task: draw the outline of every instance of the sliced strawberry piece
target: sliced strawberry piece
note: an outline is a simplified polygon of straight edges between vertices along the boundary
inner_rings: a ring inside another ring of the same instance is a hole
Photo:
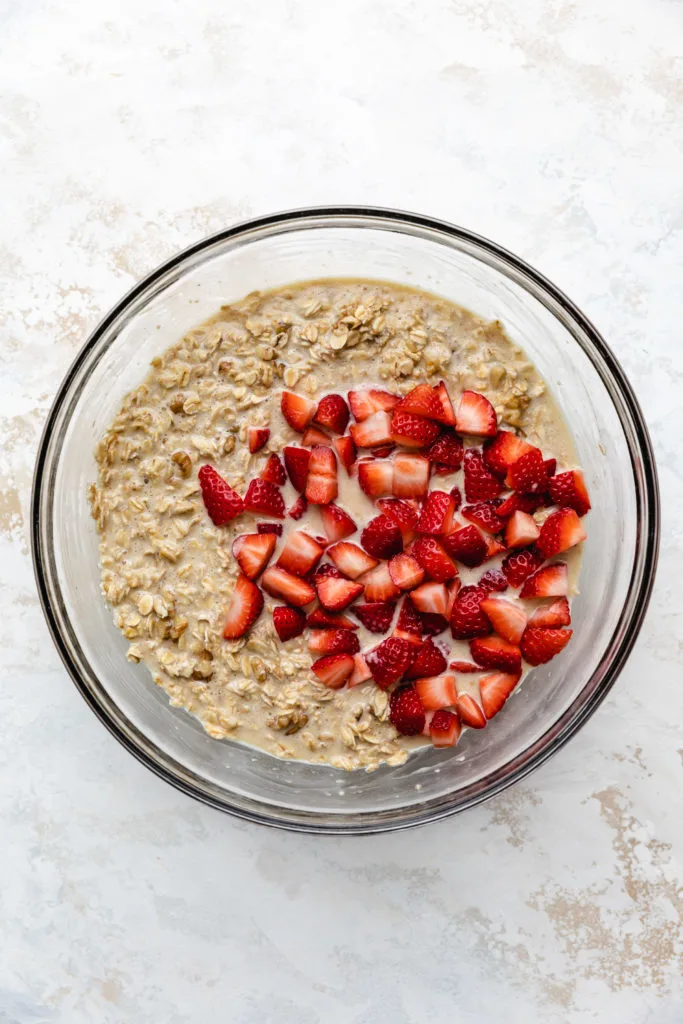
[[[369,457],[373,459],[383,459],[389,457],[395,450],[397,446],[393,443],[392,443],[374,448],[369,452]]]
[[[394,616],[395,603],[391,601],[375,601],[361,605],[357,605],[351,610],[369,632],[382,634],[388,631]]]
[[[462,500],[462,496],[460,490],[456,485],[449,492],[455,503],[455,511],[459,510]]]
[[[378,508],[397,523],[402,535],[404,546],[410,543],[415,538],[415,529],[419,515],[416,503],[406,500],[391,498],[384,498],[377,502]]]
[[[325,532],[330,542],[336,542],[342,540],[356,532],[357,528],[356,524],[346,511],[332,503],[326,506],[321,506],[320,513]]]
[[[371,679],[372,675],[363,655],[358,653],[353,656],[354,664],[354,668],[352,673],[348,680],[347,685],[351,688],[356,686]]]
[[[261,479],[279,486],[284,485],[287,479],[284,467],[278,455],[276,454],[270,454],[264,468],[260,475]]]
[[[557,562],[543,567],[527,578],[520,592],[520,598],[532,598],[563,597],[568,594],[568,571],[567,564],[563,562]]]
[[[419,645],[411,641],[392,636],[384,640],[376,647],[365,653],[365,659],[375,681],[381,688],[385,689],[399,680],[410,667],[415,659]]]
[[[501,503],[500,499],[496,499],[489,501],[485,501],[472,505],[465,506],[462,510],[463,517],[488,532],[494,534],[498,533],[503,530],[506,524],[504,519],[497,515],[497,508]]]
[[[219,526],[225,525],[241,513],[244,509],[244,504],[242,499],[237,493],[220,475],[211,465],[204,465],[199,469],[198,478],[205,507],[214,525]]]
[[[421,642],[422,629],[420,616],[410,600],[407,596],[403,600],[393,635],[414,642]]]
[[[391,696],[389,716],[391,722],[401,735],[420,735],[424,730],[426,721],[425,713],[418,695],[413,687],[396,690]]]
[[[512,513],[505,526],[505,542],[508,548],[520,548],[527,547],[539,538],[540,530],[537,524],[530,514],[519,510]]]
[[[435,388],[425,383],[420,383],[413,388],[398,404],[395,408],[396,411],[429,419],[436,420],[443,415],[443,406],[440,397]]]
[[[502,571],[509,584],[514,588],[518,588],[543,562],[543,556],[533,548],[529,548],[514,552],[506,556],[502,564]]]
[[[502,518],[507,518],[512,515],[515,511],[521,511],[531,514],[546,503],[546,495],[525,495],[514,492],[503,500],[501,505],[497,508],[497,514]]]
[[[441,409],[441,414],[437,421],[447,426],[455,427],[456,419],[456,415],[447,389],[443,379],[435,388],[434,390],[439,402]]]
[[[462,727],[459,715],[451,711],[439,710],[432,717],[428,727],[433,746],[438,749],[452,747],[456,745],[461,734]]]
[[[510,466],[525,453],[532,450],[532,445],[508,431],[500,430],[494,439],[486,443],[483,450],[483,456],[486,466],[499,478],[504,479]]]
[[[364,421],[378,411],[390,412],[398,404],[399,397],[383,390],[371,389],[370,390],[352,391],[348,392],[348,399],[351,410],[356,421]]]
[[[361,544],[368,553],[378,559],[388,559],[401,552],[403,545],[401,532],[397,524],[388,516],[383,514],[372,519],[361,533]]]
[[[487,544],[486,560],[490,559],[496,555],[504,553],[507,549],[504,543],[487,533],[485,537]]]
[[[475,699],[470,694],[459,694],[456,704],[456,709],[463,724],[475,729],[485,728],[487,720],[482,709]]]
[[[552,500],[557,506],[573,508],[579,516],[585,515],[591,508],[589,497],[582,472],[578,470],[571,470],[554,476],[549,482],[549,492]]]
[[[399,596],[400,591],[391,578],[387,563],[382,563],[366,574],[359,582],[364,583],[366,600],[371,603],[391,601]]]
[[[428,636],[435,636],[445,631],[449,625],[449,620],[445,615],[419,612],[423,635]]]
[[[510,465],[505,479],[506,485],[519,493],[528,494],[544,493],[548,488],[548,479],[542,453],[538,448],[532,447]]]
[[[346,402],[339,394],[330,394],[323,397],[318,405],[314,418],[314,422],[338,434],[343,434],[349,421],[350,413]]]
[[[437,676],[445,672],[447,668],[447,661],[441,649],[439,649],[430,638],[422,641],[416,652],[416,656],[412,664],[406,672],[406,678],[410,679]]]
[[[246,511],[268,515],[277,518],[283,518],[285,514],[285,506],[281,491],[275,484],[263,479],[254,479],[249,483],[244,500],[244,507]]]
[[[554,477],[556,472],[557,466],[557,461],[555,458],[552,458],[544,460],[544,465],[547,477],[550,478]]]
[[[334,615],[327,612],[321,608],[316,608],[306,617],[306,625],[310,628],[315,629],[326,628],[337,629],[358,630],[358,625],[344,615]]]
[[[306,576],[317,564],[324,552],[324,548],[310,535],[300,530],[295,530],[289,534],[275,564],[288,572],[300,577]]]
[[[337,470],[337,462],[333,451],[328,447],[315,445],[311,451],[305,495],[309,504],[326,505],[335,500],[338,493]]]
[[[486,559],[488,551],[488,543],[476,526],[470,525],[452,532],[441,540],[448,554],[468,567],[474,567],[480,564]]]
[[[520,678],[518,673],[497,672],[485,676],[479,681],[479,685],[482,707],[488,721],[499,712],[518,683]]]
[[[392,460],[377,460],[375,461],[361,461],[357,463],[358,471],[358,482],[361,489],[371,498],[379,498],[391,494],[393,490],[394,470],[394,464]]]
[[[270,429],[263,427],[249,427],[247,433],[249,452],[253,454],[259,451],[267,442],[270,436]]]
[[[327,576],[331,576],[338,579],[345,578],[337,567],[328,563],[324,563],[317,568],[311,576],[313,583],[317,585],[317,580]]]
[[[448,595],[446,587],[443,583],[435,582],[426,582],[412,591],[411,596],[414,605],[420,612],[441,615],[446,615],[448,603]]]
[[[448,602],[446,611],[446,615],[450,620],[455,600],[461,589],[462,585],[460,578],[456,578],[446,584],[448,596]]]
[[[486,397],[477,392],[466,390],[462,394],[457,410],[455,428],[460,434],[493,437],[497,434],[497,420],[495,409]]]
[[[360,647],[357,635],[352,630],[340,629],[315,629],[309,635],[308,648],[311,652],[323,654],[354,654],[359,652]]]
[[[491,623],[481,608],[481,601],[488,596],[487,591],[477,586],[464,586],[459,592],[453,604],[451,616],[451,628],[453,636],[457,639],[468,639],[486,636],[491,633]]]
[[[300,608],[294,608],[284,605],[273,607],[273,623],[279,638],[283,643],[302,634],[306,623],[306,615]]]
[[[491,622],[496,633],[505,640],[512,644],[519,644],[527,622],[527,616],[522,606],[500,598],[487,598],[482,601],[480,606]]]
[[[349,431],[357,448],[370,448],[392,442],[392,418],[388,412],[376,412],[362,422],[351,424]]]
[[[425,573],[418,561],[411,555],[402,553],[394,556],[390,561],[388,568],[393,582],[398,586],[400,590],[411,590],[416,587],[423,581]]]
[[[447,673],[438,676],[416,679],[415,687],[425,710],[437,710],[455,706],[457,699],[457,692],[455,676]]]
[[[294,446],[286,446],[283,450],[284,463],[289,477],[292,484],[297,491],[302,492],[305,490],[308,471],[311,454],[308,450]]]
[[[320,445],[328,447],[332,447],[332,443],[330,437],[323,431],[311,424],[306,430],[302,438],[301,443],[305,448],[311,448],[316,445]]]
[[[364,593],[364,587],[362,583],[331,576],[325,576],[317,580],[316,587],[319,600],[322,606],[329,611],[337,612],[342,610]]]
[[[556,555],[582,542],[586,537],[586,533],[576,512],[570,508],[562,508],[548,517],[542,525],[540,535],[537,542],[537,547],[546,558]]]
[[[521,654],[519,646],[511,643],[499,636],[490,636],[482,638],[475,638],[470,641],[470,652],[475,662],[485,668],[492,668],[511,673],[521,673]]]
[[[535,666],[546,663],[555,657],[566,645],[574,632],[570,629],[562,629],[527,627],[521,641],[521,648],[523,656],[530,665]]]
[[[349,654],[334,654],[321,657],[310,666],[320,682],[331,689],[339,689],[343,687],[351,675],[354,669],[354,658]]]
[[[342,437],[334,438],[332,443],[339,459],[349,475],[352,467],[356,459],[356,446],[352,437],[345,435]]]
[[[272,596],[283,599],[288,603],[297,607],[304,607],[313,601],[316,596],[316,591],[308,582],[285,570],[278,566],[271,566],[264,573],[261,579],[261,584],[264,590]]]
[[[449,668],[454,671],[462,673],[477,673],[481,671],[480,667],[471,662],[456,659],[449,663]]]
[[[273,534],[276,536],[282,536],[283,530],[283,523],[257,523],[257,532],[260,534]]]
[[[404,498],[422,498],[427,493],[430,471],[430,464],[428,459],[420,455],[408,453],[398,453],[393,460],[394,471],[393,476],[393,493],[395,497]]]
[[[570,606],[566,597],[561,597],[547,606],[538,607],[529,618],[529,625],[534,628],[557,628],[570,625],[571,621]]]
[[[368,572],[378,564],[378,560],[368,554],[355,544],[345,541],[341,541],[328,548],[327,554],[336,566],[348,577],[355,580],[364,573]]]
[[[502,488],[500,481],[489,470],[484,463],[481,450],[477,448],[468,448],[464,454],[464,481],[465,497],[468,502],[479,502],[497,498]]]
[[[419,517],[416,528],[417,532],[421,534],[437,535],[449,533],[452,528],[455,509],[455,501],[449,493],[435,489],[428,494]]]
[[[427,452],[427,456],[431,462],[436,463],[448,468],[449,472],[457,470],[461,467],[463,459],[464,452],[462,440],[455,433],[444,433],[434,441]]]
[[[244,575],[240,575],[237,579],[226,617],[223,633],[224,639],[237,639],[241,637],[248,631],[258,618],[263,608],[264,600],[262,593],[256,585]]]
[[[424,448],[430,446],[438,436],[440,432],[439,426],[432,421],[397,408],[393,413],[391,420],[391,428],[393,441],[397,444],[411,448]]]
[[[308,503],[304,495],[300,495],[290,508],[287,514],[291,519],[300,520],[307,510],[308,506]]]
[[[457,567],[440,542],[434,536],[418,537],[413,546],[412,553],[428,575],[437,582],[444,582],[457,577],[458,573]]]
[[[488,593],[497,592],[503,592],[507,590],[509,585],[507,579],[501,571],[496,569],[490,569],[483,574],[477,584],[478,588],[485,589]]]
[[[250,579],[255,579],[265,567],[270,559],[274,550],[277,539],[274,534],[243,534],[235,538],[232,547],[232,554],[236,559],[243,573]]]
[[[281,411],[288,424],[297,432],[303,433],[315,414],[316,408],[315,402],[302,396],[283,390],[281,397]]]

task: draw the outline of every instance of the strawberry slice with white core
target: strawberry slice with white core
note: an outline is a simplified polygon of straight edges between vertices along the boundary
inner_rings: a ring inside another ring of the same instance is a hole
[[[204,465],[199,469],[198,478],[205,507],[214,525],[219,526],[225,525],[244,511],[244,502],[240,496],[220,475],[211,465]]]
[[[445,491],[435,490],[429,493],[423,505],[416,527],[417,533],[435,535],[446,534],[451,531],[455,512],[455,502],[452,496]]]
[[[337,467],[336,458],[331,448],[320,445],[313,447],[309,463],[305,494],[308,504],[326,505],[335,500],[338,494]]]
[[[224,639],[237,639],[242,637],[257,620],[263,608],[264,600],[262,593],[256,585],[244,575],[240,575],[237,579],[226,617],[223,633]]]
[[[388,460],[362,461],[357,463],[359,485],[365,494],[374,499],[383,497],[392,494],[394,478],[394,461]]]
[[[284,500],[278,486],[269,481],[258,478],[250,481],[244,500],[244,507],[246,511],[270,516],[276,518],[284,518],[285,514]]]
[[[249,427],[247,435],[248,439],[248,446],[250,453],[254,454],[264,447],[270,436],[270,429],[263,427]]]
[[[265,567],[270,559],[274,550],[277,539],[274,534],[246,534],[236,537],[232,546],[232,553],[244,574],[250,579],[255,579]]]
[[[521,673],[521,654],[519,646],[511,643],[499,636],[482,637],[470,640],[470,652],[474,661],[484,668],[491,668],[510,673]]]
[[[580,470],[571,470],[554,476],[549,482],[549,491],[552,501],[560,507],[569,507],[574,509],[579,516],[585,515],[591,508],[590,501],[583,474]]]
[[[434,417],[441,423],[448,426],[454,426],[456,422],[456,418],[454,409],[444,381],[441,381],[434,389],[441,411],[439,417]]]
[[[418,645],[410,641],[396,637],[389,637],[377,646],[365,654],[365,660],[377,685],[385,689],[400,679],[415,659],[417,653]]]
[[[495,631],[500,637],[513,644],[519,644],[527,623],[527,616],[524,610],[520,605],[501,598],[488,598],[482,600],[480,606],[490,621]]]
[[[420,537],[415,541],[411,552],[430,578],[438,582],[445,582],[456,577],[458,573],[457,567],[440,542],[433,536]]]
[[[339,689],[343,687],[351,675],[354,669],[354,658],[349,654],[334,654],[324,656],[313,663],[311,669],[321,683],[331,689]]]
[[[499,712],[518,683],[520,678],[519,674],[501,672],[497,672],[485,676],[479,680],[479,686],[482,708],[488,721]]]
[[[387,563],[383,562],[358,580],[365,586],[365,600],[370,603],[391,601],[399,596],[400,591],[391,578]]]
[[[326,610],[336,612],[341,611],[364,593],[363,583],[331,576],[326,576],[317,580],[316,585],[318,598],[321,604]]]
[[[383,390],[373,389],[358,391],[351,391],[347,394],[351,411],[356,421],[360,422],[365,420],[378,411],[390,412],[398,404],[399,397]]]
[[[505,542],[508,548],[522,548],[528,546],[538,539],[541,531],[531,515],[519,510],[513,513],[507,521],[505,528]]]
[[[376,412],[360,423],[351,424],[349,431],[357,448],[370,448],[386,444],[392,441],[392,418],[388,412]]]
[[[460,579],[456,577],[456,578],[447,583],[446,586],[448,597],[448,601],[446,611],[446,616],[450,619],[455,601],[462,587],[462,583]]]
[[[317,406],[316,402],[291,392],[283,391],[281,397],[281,410],[285,419],[292,429],[302,434],[315,415]]]
[[[264,573],[261,579],[261,584],[264,590],[272,596],[279,598],[296,607],[303,607],[315,600],[316,590],[306,581],[278,566],[271,566]]]
[[[365,552],[358,546],[347,541],[340,541],[327,549],[327,554],[340,571],[351,579],[355,580],[364,573],[368,572],[378,564],[378,560]]]
[[[329,436],[324,432],[311,424],[306,430],[302,438],[301,443],[305,448],[311,448],[315,445],[320,445],[332,447],[332,442]]]
[[[455,428],[460,434],[488,437],[494,437],[497,432],[497,420],[495,409],[486,397],[477,392],[467,390],[462,393],[457,410]]]
[[[360,647],[357,635],[352,630],[338,629],[319,629],[311,632],[308,641],[308,649],[312,652],[323,654],[354,654],[359,652]]]
[[[347,512],[335,504],[331,503],[328,505],[320,507],[320,513],[323,527],[329,541],[334,542],[342,540],[356,532],[357,528],[356,524]]]
[[[288,572],[301,577],[306,576],[317,564],[324,552],[324,548],[312,537],[303,531],[295,530],[289,534],[275,564]]]
[[[573,631],[569,629],[527,627],[521,641],[521,647],[524,658],[531,665],[536,666],[546,663],[556,656],[566,645],[569,641]]]
[[[436,582],[428,582],[422,584],[412,591],[411,596],[414,605],[420,612],[432,614],[446,615],[448,607],[448,593],[445,584]]]
[[[501,429],[494,439],[486,443],[483,450],[483,456],[486,466],[497,476],[501,479],[505,477],[510,466],[519,458],[534,447],[512,433]]]
[[[401,553],[391,558],[388,565],[390,575],[395,584],[402,590],[411,590],[419,585],[423,581],[425,574],[424,570],[416,559],[411,555],[405,553]]]
[[[571,617],[569,603],[566,597],[561,597],[545,607],[542,606],[536,609],[529,618],[529,625],[533,628],[557,628],[570,625],[571,621]]]
[[[559,562],[543,567],[527,578],[520,593],[521,598],[534,598],[563,597],[568,594],[568,574],[567,563]]]
[[[283,456],[286,470],[292,484],[297,491],[302,492],[305,490],[311,453],[306,449],[295,446],[286,446],[283,450]]]
[[[393,496],[400,498],[422,498],[427,494],[430,472],[430,463],[428,459],[420,455],[408,453],[398,453],[393,460]]]
[[[308,615],[305,624],[314,629],[319,628],[343,628],[351,630],[356,630],[359,628],[357,624],[344,615],[334,615],[327,612],[321,608],[317,608]]]
[[[430,446],[440,434],[440,427],[432,421],[405,411],[396,409],[392,415],[391,424],[392,438],[395,443],[408,448],[425,448]]]
[[[351,475],[351,470],[356,459],[356,446],[352,438],[348,434],[342,437],[334,438],[332,443],[335,451],[340,461],[345,468],[348,475]]]
[[[562,508],[548,517],[543,524],[537,543],[538,548],[547,559],[556,555],[582,542],[586,537],[586,533],[576,512],[570,508]]]
[[[444,674],[415,680],[415,687],[425,710],[438,710],[454,706],[458,697],[455,674]]]
[[[389,630],[395,611],[395,604],[391,601],[375,601],[360,605],[356,605],[352,610],[366,629],[373,633],[384,634]]]
[[[480,729],[486,727],[487,719],[480,705],[470,694],[464,693],[458,695],[455,707],[460,717],[462,723],[471,728]]]
[[[350,418],[349,408],[345,400],[339,394],[331,394],[323,397],[320,401],[314,417],[315,423],[335,433],[343,434]]]
[[[455,746],[461,734],[462,726],[458,714],[451,711],[439,710],[432,715],[428,728],[430,737],[435,748],[446,748]]]
[[[301,609],[284,606],[276,606],[273,610],[273,623],[279,638],[283,643],[302,634],[306,623],[306,615]]]
[[[358,653],[353,656],[354,666],[352,674],[348,679],[347,685],[351,688],[359,685],[371,679],[372,675],[363,655]]]

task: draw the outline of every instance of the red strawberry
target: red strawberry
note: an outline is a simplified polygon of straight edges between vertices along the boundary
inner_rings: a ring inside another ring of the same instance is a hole
[[[481,450],[477,448],[468,448],[464,454],[464,481],[465,497],[468,502],[478,502],[496,498],[499,494],[502,486],[499,480],[489,471],[484,462]]]
[[[397,446],[393,443],[373,448],[369,453],[369,457],[373,459],[383,459],[389,457],[395,450]]]
[[[233,540],[232,553],[244,574],[250,579],[255,579],[266,566],[272,554],[276,544],[276,537],[272,534],[261,534],[257,533],[240,535]]]
[[[324,552],[324,548],[310,535],[300,530],[295,530],[289,534],[275,564],[288,572],[300,577],[306,576],[317,564]]]
[[[467,390],[462,393],[456,414],[455,428],[460,434],[494,437],[497,431],[497,419],[495,411],[489,400],[479,393]]]
[[[521,655],[520,648],[499,636],[491,636],[482,638],[475,638],[470,641],[470,652],[475,662],[485,668],[492,668],[511,673],[521,673]]]
[[[304,629],[306,621],[305,613],[300,608],[294,608],[284,605],[273,607],[273,623],[279,638],[283,642],[301,635]]]
[[[438,749],[452,747],[456,745],[463,729],[458,714],[445,710],[439,710],[433,715],[429,724],[429,733],[434,747]]]
[[[544,465],[547,477],[551,478],[555,476],[557,467],[557,461],[555,458],[552,458],[544,460]]]
[[[457,577],[445,585],[446,587],[448,596],[448,600],[446,612],[446,616],[450,619],[453,608],[454,602],[460,591],[462,584],[459,578]]]
[[[360,540],[363,547],[370,555],[380,559],[388,559],[402,551],[403,543],[400,529],[393,519],[385,515],[380,515],[371,520],[362,532]]]
[[[508,548],[520,548],[527,547],[539,538],[540,529],[531,515],[520,510],[512,513],[505,526],[505,542]]]
[[[315,599],[316,593],[313,587],[306,581],[277,566],[272,566],[266,570],[261,579],[261,584],[264,590],[270,595],[284,600],[288,603],[297,607],[304,607]]]
[[[334,453],[329,447],[315,445],[311,451],[305,495],[309,504],[326,505],[335,500],[338,494],[337,465]]]
[[[351,424],[349,431],[355,444],[359,448],[369,448],[386,444],[392,441],[391,415],[387,412],[376,412],[362,422]]]
[[[348,423],[350,415],[348,406],[345,400],[338,394],[330,394],[323,397],[318,405],[314,418],[314,422],[338,434],[343,434]]]
[[[360,621],[367,630],[373,633],[387,633],[392,622],[395,609],[395,604],[390,601],[383,602],[379,601],[373,602],[355,606],[352,610],[353,614],[357,616]]]
[[[356,630],[360,627],[347,617],[343,615],[333,615],[328,613],[321,608],[317,608],[307,616],[306,623],[310,628],[340,628],[351,630]]]
[[[485,538],[487,542],[486,560],[490,559],[496,555],[504,553],[507,549],[504,543],[500,541],[496,538],[489,534],[485,534]]]
[[[280,486],[286,483],[287,477],[281,461],[277,454],[271,454],[268,458],[266,465],[260,475],[261,479]]]
[[[576,512],[570,508],[562,508],[548,517],[543,524],[537,543],[538,548],[547,559],[566,550],[585,540],[586,533]]]
[[[264,479],[254,479],[249,483],[244,500],[244,507],[246,511],[268,515],[277,518],[283,518],[285,514],[285,505],[280,489],[274,484]]]
[[[479,685],[482,707],[488,721],[499,712],[518,683],[520,678],[518,673],[497,672],[485,676],[479,681]]]
[[[542,606],[536,609],[529,618],[529,625],[534,628],[556,628],[570,625],[571,619],[569,603],[566,597],[561,597],[547,606]]]
[[[423,635],[430,636],[438,635],[448,628],[449,624],[449,620],[444,615],[420,612],[420,617]]]
[[[411,641],[420,641],[422,631],[421,622],[419,614],[408,597],[406,596],[403,601],[393,635]]]
[[[345,435],[342,437],[334,438],[332,443],[339,459],[350,476],[351,468],[356,459],[356,447],[352,437]]]
[[[270,436],[270,429],[263,427],[249,427],[247,432],[249,452],[253,454],[259,451],[267,442]]]
[[[393,413],[391,421],[392,438],[396,443],[408,448],[425,448],[432,444],[440,432],[439,426],[433,422],[397,408]]]
[[[433,582],[426,582],[412,591],[411,596],[414,605],[420,612],[445,616],[447,612],[448,598],[446,587],[443,583]]]
[[[491,626],[487,617],[481,608],[481,601],[488,596],[487,592],[477,586],[464,586],[459,592],[453,604],[451,615],[451,628],[453,636],[457,639],[468,639],[486,636],[491,633]]]
[[[505,520],[501,518],[497,515],[497,508],[501,503],[499,499],[481,502],[473,505],[466,505],[462,510],[463,517],[473,523],[490,533],[494,534],[502,531],[505,526]]]
[[[423,569],[417,560],[411,555],[405,553],[401,553],[393,557],[388,564],[389,572],[394,583],[402,590],[410,590],[419,585],[424,578],[425,574]]]
[[[309,634],[308,649],[312,652],[326,654],[354,654],[359,652],[360,647],[357,635],[352,630],[340,629],[316,629]]]
[[[345,578],[341,572],[333,565],[328,563],[324,563],[317,568],[311,576],[313,583],[317,585],[318,579],[329,576],[339,579]]]
[[[548,487],[548,479],[542,453],[538,448],[532,447],[509,466],[505,481],[506,485],[519,493],[528,494],[544,493]]]
[[[480,729],[486,726],[486,718],[482,709],[475,699],[470,694],[459,694],[456,704],[456,708],[462,722],[471,728]]]
[[[457,577],[458,573],[457,567],[440,542],[434,536],[418,537],[413,546],[412,553],[428,575],[437,582],[444,582]]]
[[[313,663],[310,667],[321,683],[331,689],[338,689],[344,686],[354,670],[354,658],[349,654],[335,654],[324,656]]]
[[[417,679],[415,683],[415,688],[425,709],[435,711],[455,705],[457,698],[457,692],[455,676],[447,673],[440,675]]]
[[[442,380],[434,389],[441,408],[441,414],[438,418],[438,422],[442,423],[448,426],[455,426],[456,418],[454,409],[444,381]]]
[[[354,417],[357,421],[362,421],[379,411],[389,412],[399,403],[399,397],[382,390],[371,389],[360,391],[349,391],[348,396],[349,404]]]
[[[323,431],[312,425],[310,425],[306,430],[302,438],[301,443],[305,448],[311,448],[316,445],[331,447],[332,443],[328,435]]]
[[[480,606],[491,622],[496,633],[504,639],[513,644],[519,644],[527,622],[527,617],[523,607],[501,598],[487,598],[482,601]]]
[[[502,571],[510,586],[514,588],[520,587],[527,577],[541,565],[544,559],[540,553],[532,548],[528,548],[508,554],[502,562]]]
[[[416,657],[406,673],[406,678],[413,679],[440,675],[447,670],[447,661],[441,649],[435,645],[431,638],[421,641],[420,647],[416,645]]]
[[[568,642],[572,635],[572,629],[539,628],[528,626],[522,638],[521,645],[522,654],[528,663],[535,666],[548,662],[560,652]]]
[[[427,493],[430,471],[430,464],[428,459],[423,456],[409,453],[398,453],[393,460],[393,496],[400,498],[421,498]]]
[[[317,579],[316,587],[319,600],[322,606],[329,611],[342,611],[358,597],[363,594],[364,588],[363,584],[345,579],[328,576]]]
[[[358,653],[353,656],[354,664],[354,668],[352,673],[348,680],[347,685],[351,688],[356,686],[371,679],[372,675],[363,655]]]
[[[569,507],[574,509],[579,516],[585,515],[591,508],[589,497],[582,472],[578,470],[571,470],[554,476],[549,482],[549,490],[550,496],[555,504],[561,507]]]
[[[393,489],[394,471],[394,464],[392,460],[378,460],[376,461],[361,461],[357,463],[358,471],[358,482],[360,487],[370,498],[377,498],[391,494]]]
[[[198,472],[198,478],[205,507],[214,525],[219,526],[225,525],[241,513],[244,509],[244,504],[242,499],[237,493],[218,473],[211,465],[203,465]]]
[[[455,504],[455,511],[457,511],[460,507],[462,500],[461,492],[457,486],[454,486],[450,491],[451,498],[453,497]]]
[[[305,490],[311,453],[306,449],[294,446],[287,446],[283,449],[284,463],[291,482],[297,491],[302,492]]]
[[[281,410],[284,417],[287,422],[295,431],[302,433],[311,421],[316,411],[316,403],[302,396],[287,391],[283,391],[281,397]]]
[[[365,590],[365,597],[368,602],[384,602],[392,600],[399,596],[400,591],[391,578],[387,563],[382,563],[365,575],[360,581],[364,584]]]
[[[415,503],[405,500],[390,498],[385,498],[376,502],[379,509],[397,523],[402,535],[404,546],[410,543],[415,538],[415,529],[419,514]]]
[[[248,631],[258,618],[263,608],[264,600],[262,593],[256,585],[244,575],[240,575],[237,579],[227,614],[222,637],[226,639],[237,639],[241,637]]]
[[[308,507],[308,503],[304,495],[300,495],[290,508],[287,513],[289,517],[295,520],[301,519]]]
[[[368,572],[378,564],[377,559],[369,555],[358,546],[345,540],[328,547],[327,554],[337,567],[348,577],[355,580],[364,573]]]
[[[430,419],[438,420],[443,414],[443,406],[439,395],[434,388],[425,383],[419,383],[395,406],[395,411],[402,412]]]
[[[332,503],[328,505],[320,507],[320,512],[321,518],[325,532],[329,541],[334,542],[341,540],[356,532],[357,528],[356,524],[346,511]]]
[[[494,439],[486,443],[483,450],[483,456],[485,464],[494,474],[502,479],[506,476],[508,469],[519,457],[532,449],[530,444],[512,433],[501,429]]]
[[[501,571],[496,569],[490,569],[485,572],[476,585],[481,589],[485,589],[488,593],[495,592],[503,592],[508,589],[508,581]]]
[[[531,514],[546,503],[546,495],[525,495],[514,492],[504,499],[497,510],[497,514],[502,518],[506,518],[512,515],[516,511],[521,511]]]
[[[399,733],[403,735],[420,735],[425,727],[425,713],[419,698],[413,687],[396,690],[391,696],[389,717],[391,722]]]
[[[481,671],[479,666],[475,665],[474,663],[462,660],[454,660],[449,663],[449,668],[454,671],[462,673],[477,673]]]
[[[473,525],[458,529],[442,539],[444,547],[451,556],[469,567],[477,566],[486,559],[488,546],[486,541],[479,530]]]
[[[559,562],[543,567],[527,578],[520,592],[520,598],[526,598],[565,597],[568,593],[568,571],[566,563]]]
[[[427,452],[427,456],[431,462],[447,467],[449,471],[454,471],[460,468],[462,464],[464,451],[462,441],[455,433],[444,433],[434,441]]]
[[[365,658],[377,685],[384,689],[398,681],[410,667],[415,659],[417,653],[418,645],[411,641],[396,637],[388,637],[377,646],[366,653]]]
[[[436,535],[449,533],[452,527],[455,508],[455,502],[451,495],[444,491],[434,490],[428,494],[419,517],[416,528],[418,533]]]
[[[279,523],[257,523],[257,532],[260,534],[273,534],[276,536],[282,536],[283,530],[283,524]]]

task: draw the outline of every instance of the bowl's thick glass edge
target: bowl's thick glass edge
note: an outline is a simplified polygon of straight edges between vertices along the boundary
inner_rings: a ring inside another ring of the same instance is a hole
[[[650,437],[637,399],[615,356],[592,323],[565,294],[531,266],[495,243],[464,228],[421,215],[384,208],[341,206],[297,209],[244,221],[199,241],[165,262],[140,281],[108,312],[83,345],[63,379],[47,417],[38,449],[32,487],[30,533],[33,567],[40,601],[54,644],[72,680],[103,724],[129,751],[156,774],[193,798],[243,819],[280,828],[311,833],[366,834],[401,829],[443,818],[477,804],[519,781],[557,752],[592,714],[609,692],[631,651],[642,625],[654,583],[660,539],[660,505],[657,473]],[[547,305],[540,292],[549,296],[564,314],[577,322],[595,350],[584,349],[609,390],[625,406],[629,420],[622,424],[628,439],[636,490],[640,546],[628,596],[614,635],[622,634],[610,665],[598,667],[599,679],[588,699],[581,702],[579,709],[567,708],[562,726],[556,724],[508,766],[461,792],[456,800],[442,798],[429,804],[416,806],[414,812],[398,811],[370,812],[359,815],[334,815],[321,822],[319,815],[282,808],[275,817],[255,803],[245,808],[213,796],[203,788],[201,779],[184,781],[143,750],[113,721],[84,684],[59,628],[47,584],[46,564],[47,544],[41,513],[43,499],[51,493],[46,468],[53,430],[72,382],[86,358],[113,321],[154,282],[205,249],[226,240],[279,226],[286,228],[321,218],[394,224],[399,231],[407,225],[471,244],[481,251],[479,255],[505,265],[510,276],[529,290],[531,282],[535,296]]]

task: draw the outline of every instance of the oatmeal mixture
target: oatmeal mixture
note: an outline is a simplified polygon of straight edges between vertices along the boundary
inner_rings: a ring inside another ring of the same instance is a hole
[[[103,593],[113,609],[115,623],[129,642],[128,659],[144,664],[175,705],[196,715],[211,738],[240,740],[276,755],[352,769],[401,764],[424,739],[400,735],[389,719],[389,695],[370,680],[352,688],[329,689],[310,670],[318,654],[309,652],[304,635],[282,644],[273,628],[272,607],[280,602],[266,595],[264,610],[249,633],[237,640],[223,639],[225,616],[240,571],[231,550],[236,536],[254,531],[264,515],[246,513],[218,528],[206,514],[198,479],[199,468],[210,463],[241,496],[270,455],[302,440],[283,418],[279,400],[284,389],[313,398],[370,385],[405,396],[417,383],[445,380],[454,402],[465,388],[484,393],[495,407],[499,425],[554,455],[563,468],[576,464],[571,441],[542,379],[522,351],[507,338],[500,323],[484,321],[465,310],[429,294],[381,282],[324,279],[251,295],[224,308],[155,359],[146,380],[123,401],[122,408],[97,447],[98,481],[90,487],[91,508],[99,530]],[[367,522],[378,510],[340,468],[338,502],[359,524]],[[270,428],[266,446],[252,455],[246,443],[250,426]],[[500,567],[501,556],[475,570],[459,566],[462,584],[475,581],[485,569]],[[324,534],[318,507],[311,506],[304,527],[310,534]],[[470,659],[468,644],[447,634],[452,658]],[[569,567],[570,594],[575,587],[579,547],[563,556]],[[460,471],[438,478],[435,485],[447,491],[462,479]],[[297,499],[297,494],[289,480],[281,489],[288,510]],[[380,639],[361,626],[358,633],[362,650]],[[284,539],[299,525],[294,519],[284,518]],[[534,515],[540,524],[550,510],[541,507]],[[463,677],[464,692],[477,686]]]

